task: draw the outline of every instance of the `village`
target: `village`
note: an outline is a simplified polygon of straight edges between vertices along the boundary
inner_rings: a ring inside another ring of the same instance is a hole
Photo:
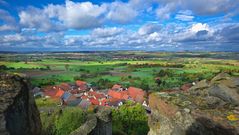
[[[42,88],[43,89],[36,87],[32,90],[35,98],[40,97],[44,99],[48,99],[50,98],[59,102],[59,106],[73,106],[77,107],[77,106],[83,109],[87,109],[91,106],[103,106],[112,107],[116,108],[124,104],[126,101],[130,101],[141,104],[148,110],[148,105],[146,96],[146,92],[142,89],[134,87],[131,87],[125,88],[118,84],[113,85],[113,87],[105,90],[98,90],[90,86],[92,85],[84,81],[78,80],[73,84],[65,83],[58,84],[60,85],[49,86]]]

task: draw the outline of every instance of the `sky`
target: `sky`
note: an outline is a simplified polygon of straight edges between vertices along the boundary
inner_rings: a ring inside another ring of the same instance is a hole
[[[115,0],[91,0],[91,1],[77,0],[0,0],[0,51],[100,51],[123,50],[161,51],[234,51],[239,52],[239,0]]]

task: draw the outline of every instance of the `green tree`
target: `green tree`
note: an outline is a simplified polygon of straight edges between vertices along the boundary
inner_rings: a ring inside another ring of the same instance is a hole
[[[69,134],[76,129],[82,125],[85,121],[86,114],[79,108],[73,107],[69,108],[64,109],[62,114],[58,116],[58,117],[55,122],[55,134],[58,135],[67,135]]]
[[[113,121],[113,134],[117,134],[118,133],[131,135],[135,134],[136,135],[144,135],[148,133],[149,129],[147,122],[147,117],[146,112],[142,106],[143,105],[138,104],[134,105],[133,103],[129,102],[116,109],[114,109],[112,113]]]

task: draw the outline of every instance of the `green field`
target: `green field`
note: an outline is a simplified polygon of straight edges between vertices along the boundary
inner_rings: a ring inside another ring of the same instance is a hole
[[[158,53],[134,52],[119,52],[113,56],[118,58],[116,59],[110,57],[112,56],[106,56],[105,51],[96,55],[88,53],[80,56],[82,57],[78,59],[78,54],[48,54],[38,57],[34,54],[23,55],[23,54],[11,56],[12,55],[2,55],[2,60],[0,61],[0,65],[3,65],[7,67],[6,71],[28,76],[32,82],[33,86],[37,86],[41,87],[47,85],[52,85],[64,82],[73,82],[77,79],[80,79],[96,85],[100,88],[105,88],[115,83],[119,83],[125,85],[130,86],[144,87],[141,85],[147,84],[151,90],[169,89],[180,86],[185,83],[196,81],[203,79],[208,79],[219,72],[227,72],[233,75],[239,75],[239,60],[227,58],[227,59],[220,58],[220,54],[208,55],[202,54],[203,58],[198,54],[191,53],[191,55],[181,53],[177,54],[167,53]],[[164,85],[157,88],[154,78],[159,77],[164,81]],[[218,57],[216,59],[211,57],[215,55]],[[225,56],[224,52],[222,56]],[[159,74],[160,70],[162,74]],[[144,58],[138,57],[143,56]],[[124,56],[124,58],[120,57]]]

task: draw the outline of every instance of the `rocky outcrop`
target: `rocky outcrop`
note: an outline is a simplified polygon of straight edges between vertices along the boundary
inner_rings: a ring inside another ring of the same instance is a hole
[[[96,107],[96,112],[97,113],[88,115],[87,121],[80,127],[71,133],[70,135],[112,135],[112,119],[111,112],[110,108],[108,108],[98,107],[97,109]]]
[[[149,96],[149,104],[152,112],[149,116],[149,121],[148,121],[150,129],[148,135],[239,135],[239,109],[238,105],[239,99],[239,85],[238,80],[239,78],[233,77],[225,73],[221,73],[215,77],[210,81],[204,80],[198,83],[187,91],[177,91],[173,93],[162,92],[154,93]]]
[[[0,130],[0,134],[3,135],[9,135],[7,134],[16,135],[40,135],[41,133],[41,124],[39,112],[37,108],[33,97],[32,94],[29,89],[29,86],[26,80],[18,76],[14,75],[5,74],[1,74],[0,77]]]

